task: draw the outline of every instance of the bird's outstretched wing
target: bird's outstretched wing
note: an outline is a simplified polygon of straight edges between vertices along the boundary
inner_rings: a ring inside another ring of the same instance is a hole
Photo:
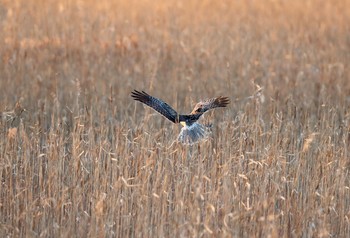
[[[193,110],[192,110],[191,114],[202,114],[208,110],[219,107],[225,107],[230,103],[230,99],[227,97],[219,96],[219,97],[208,99],[197,103]]]
[[[150,95],[143,91],[139,91],[135,90],[131,92],[131,97],[135,100],[143,103],[152,108],[168,119],[174,123],[178,123],[180,121],[178,120],[179,116],[178,113],[171,107],[166,103],[163,101]]]

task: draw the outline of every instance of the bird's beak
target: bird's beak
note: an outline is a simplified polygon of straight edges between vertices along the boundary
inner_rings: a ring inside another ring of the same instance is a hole
[[[180,123],[184,128],[186,126],[186,122],[185,121],[181,121]]]

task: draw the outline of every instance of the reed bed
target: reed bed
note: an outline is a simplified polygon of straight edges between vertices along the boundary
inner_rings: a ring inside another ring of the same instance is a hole
[[[350,43],[350,6],[347,0],[327,1],[316,0],[276,1],[147,1],[87,1],[20,0],[0,2],[0,180],[0,237],[350,237],[349,217],[350,211],[349,165]],[[166,101],[180,112],[187,114],[198,100],[221,95],[230,97],[231,103],[228,108],[216,110],[206,114],[202,122],[213,122],[213,132],[209,140],[192,146],[185,146],[175,142],[180,129],[150,109],[132,100],[129,93],[134,89],[143,90]]]

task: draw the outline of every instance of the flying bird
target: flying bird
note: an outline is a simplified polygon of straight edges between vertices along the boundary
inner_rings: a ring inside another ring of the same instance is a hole
[[[207,138],[210,132],[210,127],[201,124],[197,122],[202,115],[207,111],[219,107],[226,107],[230,102],[229,98],[221,96],[201,101],[196,104],[194,108],[190,114],[181,114],[177,113],[174,109],[165,102],[157,98],[150,95],[143,91],[140,91],[135,90],[131,92],[131,96],[135,100],[140,102],[152,108],[169,120],[174,123],[179,123],[183,126],[177,140],[184,144],[193,144]]]

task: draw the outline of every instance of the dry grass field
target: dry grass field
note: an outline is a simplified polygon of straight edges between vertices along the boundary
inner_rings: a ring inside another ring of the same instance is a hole
[[[350,237],[350,231],[350,24],[350,2],[346,0],[325,1],[321,0],[212,1],[208,0],[131,1],[89,0],[1,0],[0,8],[0,237]],[[171,123],[149,108],[132,100],[129,93],[134,89],[143,90],[166,101],[180,112],[187,114],[198,100],[221,95],[230,97],[231,103],[228,108],[207,113],[200,121],[214,123],[211,139],[191,147],[174,142],[181,128]]]

